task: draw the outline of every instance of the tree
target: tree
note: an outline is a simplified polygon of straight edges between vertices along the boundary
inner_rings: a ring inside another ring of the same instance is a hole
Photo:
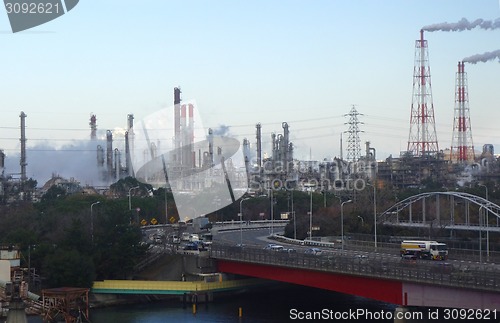
[[[45,282],[48,288],[59,287],[67,287],[65,286],[91,288],[95,278],[95,268],[91,257],[81,253],[77,250],[71,250],[60,248],[53,253],[46,256],[43,263],[43,272],[46,279]]]
[[[59,198],[64,198],[66,195],[66,190],[63,188],[53,184],[41,198],[42,202],[46,202],[53,201]]]

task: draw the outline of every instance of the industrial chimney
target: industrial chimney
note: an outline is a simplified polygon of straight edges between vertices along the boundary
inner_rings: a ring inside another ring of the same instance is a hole
[[[26,161],[26,146],[25,125],[25,118],[28,116],[23,112],[21,112],[20,117],[21,136],[20,140],[21,144],[21,155],[20,159],[21,173],[21,181],[24,182],[27,180],[26,171],[27,162]]]
[[[475,155],[474,154],[474,148],[472,138],[468,94],[467,75],[464,70],[464,62],[458,62],[458,71],[456,74],[454,121],[452,143],[451,152],[450,156],[451,160],[460,163],[470,163],[474,162]]]
[[[410,125],[410,130],[408,142],[407,151],[418,157],[423,157],[437,154],[439,152],[435,126],[434,109],[432,99],[431,79],[430,74],[429,58],[427,40],[424,39],[424,31],[420,30],[420,39],[416,40],[415,47],[414,76],[413,74],[413,95],[411,108]]]

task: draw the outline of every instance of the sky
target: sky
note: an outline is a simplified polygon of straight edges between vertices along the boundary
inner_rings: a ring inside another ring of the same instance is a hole
[[[22,110],[27,114],[26,124],[28,175],[43,183],[53,173],[80,178],[87,184],[95,184],[82,173],[91,172],[95,164],[95,144],[90,142],[89,115],[96,114],[99,137],[103,138],[107,129],[112,130],[119,146],[128,114],[134,114],[136,122],[173,104],[173,87],[181,87],[183,101],[195,100],[201,120],[196,125],[226,130],[225,134],[240,139],[247,138],[255,148],[255,124],[262,123],[263,151],[270,154],[271,133],[283,133],[282,122],[288,122],[295,158],[321,160],[340,156],[340,137],[348,128],[346,115],[354,104],[359,113],[361,149],[368,140],[381,160],[406,150],[409,137],[415,45],[422,27],[439,23],[481,19],[492,21],[500,17],[500,2],[496,0],[425,0],[391,1],[387,0],[247,1],[156,0],[134,1],[80,1],[76,7],[59,18],[29,30],[12,34],[7,14],[0,10],[0,147],[6,154],[6,173],[19,173],[19,115]],[[500,29],[475,29],[458,32],[434,31],[423,34],[428,42],[436,131],[440,150],[450,148],[452,137],[457,63],[468,56],[500,50]],[[497,130],[500,117],[500,66],[498,58],[487,62],[466,65],[472,134],[476,150],[481,151],[483,145],[491,143],[500,153],[500,134]],[[344,133],[344,158],[347,137]]]

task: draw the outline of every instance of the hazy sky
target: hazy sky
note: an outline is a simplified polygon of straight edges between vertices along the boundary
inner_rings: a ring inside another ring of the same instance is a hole
[[[109,1],[82,1],[72,10],[60,18],[26,31],[12,34],[6,12],[0,10],[0,110],[0,149],[4,149],[12,172],[18,171],[19,115],[23,110],[27,115],[28,161],[28,176],[39,176],[40,172],[58,172],[52,161],[35,160],[33,153],[39,146],[49,153],[51,148],[68,149],[68,139],[74,147],[88,147],[90,113],[96,114],[99,133],[125,127],[127,114],[133,113],[137,121],[173,103],[173,87],[181,86],[183,100],[195,100],[205,127],[229,126],[229,133],[241,139],[246,137],[255,145],[255,124],[260,121],[267,152],[271,132],[282,133],[281,122],[289,123],[296,158],[317,160],[339,156],[340,134],[348,129],[346,115],[354,104],[360,114],[361,142],[370,141],[377,152],[377,160],[396,155],[407,148],[411,105],[415,42],[423,26],[444,22],[458,22],[461,18],[494,20],[500,17],[499,0],[445,0],[391,1],[387,0],[301,1],[163,1]],[[440,149],[450,148],[452,135],[455,77],[458,62],[467,56],[500,50],[500,29],[486,30],[476,28],[469,31],[424,33],[428,40],[437,135]],[[484,143],[492,143],[500,152],[500,134],[497,129],[500,118],[500,63],[496,59],[485,63],[466,64],[474,145],[480,151]]]

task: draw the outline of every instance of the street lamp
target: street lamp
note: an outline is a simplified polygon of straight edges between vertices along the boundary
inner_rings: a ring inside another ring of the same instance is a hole
[[[129,204],[129,210],[131,210],[131,191],[134,189],[136,189],[140,187],[138,186],[134,187],[133,187],[128,190]]]
[[[489,212],[487,208],[486,210],[486,228],[487,246],[487,261],[489,261],[490,254],[489,253],[489,227],[488,229],[489,223]],[[486,185],[480,184],[478,186],[484,187],[486,192],[486,193],[485,197],[487,201],[487,205],[489,204],[488,195],[488,189]],[[498,218],[497,216],[497,220],[498,222]],[[498,227],[498,223],[497,221],[497,225]]]
[[[309,205],[309,240],[312,240],[312,193],[313,187],[316,185],[312,184],[309,183],[304,185],[305,187],[309,187],[309,194],[310,198]]]
[[[341,205],[341,235],[342,251],[344,251],[344,237],[343,222],[344,224],[343,217],[343,208],[344,204],[353,202],[351,201],[353,200],[347,200],[349,201],[342,202]]]
[[[296,224],[296,220],[294,208],[293,199],[293,188],[291,191],[291,208],[293,217],[294,225],[294,240],[297,240],[297,235]]]
[[[274,235],[274,209],[273,204],[274,206],[273,188],[271,186],[270,191],[270,206],[271,224],[271,228],[270,233],[271,231],[271,236]]]
[[[92,243],[94,242],[93,225],[93,206],[101,203],[99,202],[101,201],[98,201],[91,204],[91,206],[90,211],[91,209],[91,221],[90,225],[91,233],[91,239]]]
[[[377,214],[376,195],[376,186],[375,182],[373,185],[367,183],[366,185],[374,187],[373,188],[373,198],[374,200],[373,205],[374,211],[373,209],[374,217],[374,242],[375,252],[377,249]]]
[[[242,202],[249,199],[250,198],[243,198],[245,199],[241,199],[240,204],[240,215],[239,213],[240,219],[240,247],[242,247],[243,246],[242,241],[242,226],[243,220],[242,222],[243,218],[242,207]]]

